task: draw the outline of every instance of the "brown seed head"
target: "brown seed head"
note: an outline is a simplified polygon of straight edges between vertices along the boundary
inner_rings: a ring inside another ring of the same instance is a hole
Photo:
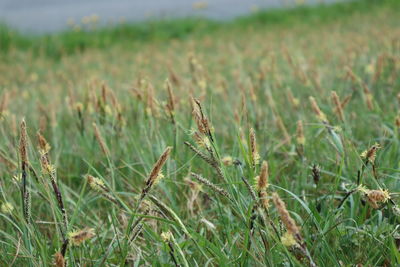
[[[49,152],[51,148],[51,147],[48,143],[46,139],[45,139],[43,135],[39,134],[41,133],[39,131],[37,134],[39,148],[39,152],[40,150],[41,154],[45,154]]]
[[[267,161],[263,161],[262,164],[261,169],[259,177],[258,175],[257,183],[256,187],[259,192],[268,188],[268,165]]]
[[[371,146],[368,150],[364,151],[361,155],[361,157],[365,159],[369,162],[373,164],[374,164],[376,156],[377,150],[381,148],[380,144],[376,143],[375,144]]]
[[[253,165],[254,165],[258,164],[260,157],[257,148],[256,137],[255,132],[253,128],[251,128],[250,131],[250,145],[251,153],[253,161]]]
[[[305,141],[306,141],[304,134],[303,124],[301,120],[299,120],[297,121],[296,136],[296,141],[298,145],[305,145]]]
[[[344,121],[344,113],[342,107],[341,101],[340,101],[339,97],[335,91],[332,91],[331,93],[331,97],[332,101],[335,106],[335,110],[334,110],[338,117],[341,121]]]
[[[146,183],[146,185],[150,186],[154,184],[154,183],[157,179],[158,178],[162,167],[165,163],[169,156],[172,149],[172,147],[167,147],[156,163],[155,163]]]
[[[327,120],[326,115],[321,111],[314,97],[310,96],[309,98],[311,106],[311,107],[313,111],[316,115],[316,116],[321,122],[325,122],[326,124]]]
[[[263,208],[268,209],[269,207],[269,202],[268,193],[264,190],[259,192],[259,196],[260,202],[263,207]]]
[[[284,137],[284,143],[290,143],[291,139],[290,135],[289,135],[285,126],[282,120],[281,116],[278,115],[276,118],[276,120],[277,126],[282,133]]]
[[[400,129],[400,115],[398,115],[395,120],[395,123],[396,127]]]
[[[210,135],[212,133],[211,132],[208,120],[206,116],[204,114],[200,101],[194,98],[192,98],[192,114],[195,121],[197,125],[199,132],[206,135]]]
[[[377,203],[379,202],[384,203],[386,203],[390,198],[389,192],[386,190],[378,189],[380,190],[369,190],[371,191],[367,192],[367,196],[369,200],[369,201]]]
[[[65,260],[63,256],[60,252],[56,252],[58,253],[55,253],[54,258],[54,266],[57,267],[65,267],[66,265],[66,264]]]
[[[97,123],[93,123],[93,126],[96,139],[99,144],[102,151],[106,156],[109,156],[109,151],[107,146],[96,124]]]
[[[20,135],[19,148],[19,152],[22,164],[25,165],[28,163],[27,146],[27,139],[26,124],[24,119],[23,119],[20,126]]]
[[[173,116],[175,109],[175,98],[172,89],[172,87],[168,79],[165,82],[165,88],[167,89],[168,95],[168,101],[166,107],[168,112],[170,116]]]
[[[290,215],[287,209],[285,204],[281,199],[278,194],[274,192],[273,195],[273,201],[276,207],[282,221],[288,231],[295,236],[299,234],[300,230],[298,226],[297,226],[295,222]]]
[[[95,229],[86,227],[84,229],[68,233],[68,235],[70,242],[74,245],[78,246],[85,241],[90,239],[95,236],[94,230]]]

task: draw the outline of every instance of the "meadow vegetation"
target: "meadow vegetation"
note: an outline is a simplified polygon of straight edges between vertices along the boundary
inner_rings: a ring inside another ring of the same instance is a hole
[[[45,36],[24,36],[4,26],[0,32],[0,266],[231,266],[394,266],[400,262],[399,200],[400,156],[400,3],[391,0],[379,1],[366,0],[325,6],[301,7],[286,11],[261,12],[230,22],[220,23],[194,19],[127,25],[87,32],[67,32]]]

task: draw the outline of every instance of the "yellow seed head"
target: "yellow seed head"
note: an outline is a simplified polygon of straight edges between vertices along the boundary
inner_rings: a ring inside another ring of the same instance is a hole
[[[327,122],[327,120],[326,116],[320,109],[314,97],[310,96],[309,98],[311,105],[311,107],[317,118],[319,120],[322,122]]]
[[[42,155],[46,154],[50,151],[51,147],[48,143],[46,139],[45,139],[43,135],[42,135],[38,132],[37,134],[39,147],[39,151]]]
[[[4,202],[3,204],[2,202],[1,209],[2,213],[7,214],[11,214],[14,209],[13,205],[12,204],[8,202]]]
[[[295,239],[293,235],[293,234],[289,233],[291,232],[286,231],[281,238],[281,241],[283,245],[287,247],[291,247],[296,245],[298,244]]]
[[[165,232],[163,232],[161,233],[161,237],[164,242],[169,242],[171,240],[173,236],[171,232],[169,231]]]
[[[301,120],[300,119],[297,123],[296,134],[296,141],[298,144],[299,145],[305,145],[306,140],[304,134],[303,124]]]
[[[331,96],[332,101],[335,106],[335,110],[334,110],[338,117],[341,121],[344,121],[344,114],[341,102],[339,98],[339,97],[335,91],[332,91]]]
[[[222,158],[222,163],[226,166],[231,166],[233,163],[233,158],[230,156],[226,156]]]
[[[98,178],[94,177],[90,175],[88,175],[86,176],[90,187],[94,190],[99,192],[104,190],[102,189],[105,188],[105,185],[103,181]]]

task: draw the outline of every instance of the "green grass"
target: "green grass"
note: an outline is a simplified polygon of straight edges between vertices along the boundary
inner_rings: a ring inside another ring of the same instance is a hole
[[[84,33],[67,32],[48,36],[27,37],[16,34],[8,40],[9,50],[3,50],[0,63],[0,240],[0,266],[52,266],[56,252],[62,251],[65,239],[70,240],[64,254],[68,266],[309,266],[312,261],[319,266],[394,266],[400,262],[399,244],[400,112],[400,31],[399,10],[395,1],[363,1],[322,7],[308,7],[262,13],[223,24],[204,22],[203,26],[187,22],[173,27],[159,22]],[[242,178],[253,187],[264,160],[268,163],[268,208],[254,208],[259,201],[259,193],[254,197]],[[277,192],[300,231],[291,246],[286,246],[287,230],[293,228],[285,223],[271,197]],[[24,118],[27,126],[27,190],[30,194],[29,204],[22,196],[21,123]],[[173,148],[161,171],[158,183],[153,184],[140,204],[139,200],[153,167],[167,146]],[[46,138],[51,148],[48,153],[53,172],[46,171],[46,154],[39,150],[38,131]],[[200,112],[191,97],[199,99],[210,130],[204,132],[196,119]],[[371,148],[376,142],[380,145],[373,163],[360,156],[362,152]],[[70,234],[86,228],[87,240],[75,246]],[[343,104],[343,120],[339,117],[332,99],[332,91],[336,92]],[[67,214],[65,221],[51,179],[56,180]],[[259,161],[251,148],[250,129],[254,130]],[[149,30],[150,24],[168,28],[154,36]],[[214,185],[201,184],[191,173],[199,174]],[[100,180],[96,187],[88,185],[88,174]],[[141,29],[142,40],[135,39],[131,28]],[[314,97],[325,119],[312,106],[310,96]],[[298,129],[298,120],[303,124],[304,145]],[[167,77],[171,82],[172,97],[164,84]],[[126,39],[113,38],[118,30]],[[373,202],[374,192],[384,201]],[[28,207],[29,215],[24,214],[23,205]],[[172,98],[174,103],[173,113],[169,109]],[[185,142],[201,152],[197,154]],[[84,48],[77,49],[79,41]]]
[[[58,59],[63,55],[79,52],[92,48],[104,49],[115,44],[129,46],[133,43],[140,44],[144,42],[159,42],[177,39],[190,38],[194,36],[203,36],[215,32],[222,32],[240,28],[247,29],[257,27],[276,27],[293,25],[301,21],[302,24],[322,24],[344,19],[360,12],[372,14],[383,8],[398,9],[400,5],[397,0],[383,0],[347,1],[331,4],[322,4],[311,6],[299,6],[288,9],[277,9],[265,11],[262,10],[247,16],[241,17],[232,21],[218,22],[202,18],[189,18],[162,20],[150,20],[145,22],[132,24],[123,24],[111,26],[104,26],[96,29],[75,31],[70,29],[60,33],[36,35],[24,35],[4,24],[0,25],[0,53],[6,54],[10,49],[25,50],[31,50],[36,54],[49,56]]]

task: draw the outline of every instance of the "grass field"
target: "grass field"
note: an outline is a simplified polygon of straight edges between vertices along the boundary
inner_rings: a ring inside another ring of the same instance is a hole
[[[45,36],[25,36],[2,25],[0,34],[0,266],[201,266],[395,266],[400,263],[399,196],[400,182],[400,2],[393,0],[368,0],[326,6],[300,7],[290,10],[263,12],[225,23],[194,19],[126,25],[106,29],[71,31]]]

